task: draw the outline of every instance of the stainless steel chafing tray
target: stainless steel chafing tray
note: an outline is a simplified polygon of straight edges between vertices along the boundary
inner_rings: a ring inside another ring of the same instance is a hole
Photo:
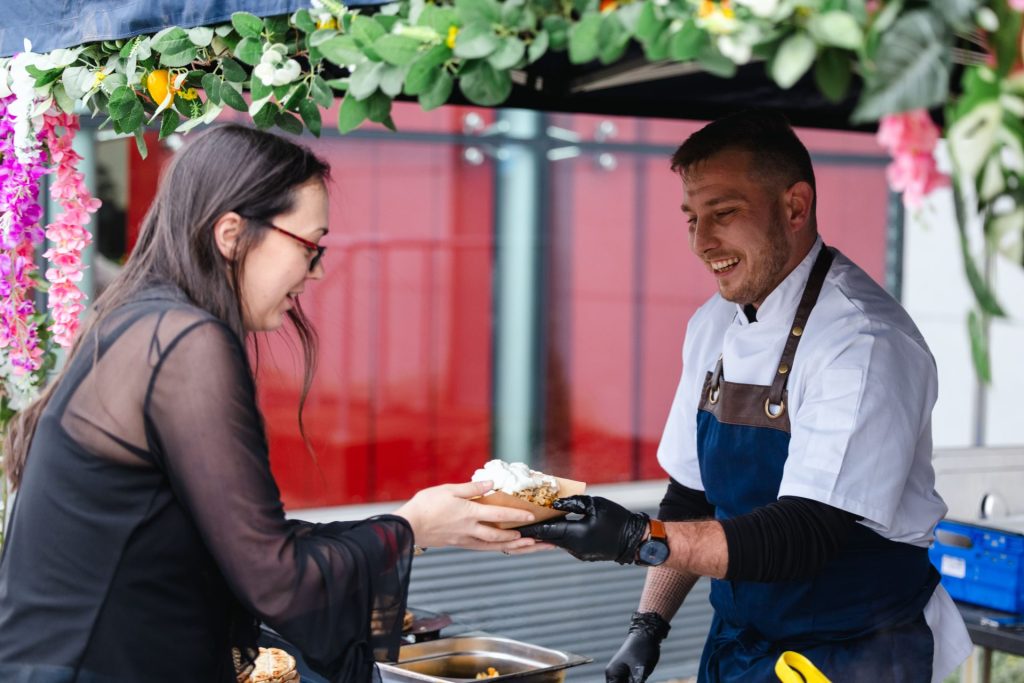
[[[492,667],[501,675],[485,680],[496,681],[515,681],[535,683],[559,683],[564,680],[565,669],[591,662],[592,659],[566,652],[541,647],[506,638],[483,634],[468,634],[460,636],[406,645],[401,648],[399,662],[391,664],[379,663],[383,681],[404,682],[408,681],[457,682],[476,680],[476,675]]]

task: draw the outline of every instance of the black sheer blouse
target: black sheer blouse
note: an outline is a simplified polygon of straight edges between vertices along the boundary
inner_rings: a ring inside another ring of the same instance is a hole
[[[404,519],[388,515],[351,523],[314,524],[287,520],[270,470],[265,437],[243,344],[223,323],[189,303],[176,289],[155,286],[108,316],[96,339],[85,340],[40,419],[14,506],[0,567],[0,679],[63,681],[234,681],[232,647],[253,647],[260,619],[301,649],[309,664],[333,682],[378,681],[373,656],[395,658],[401,632],[412,552],[413,534]]]

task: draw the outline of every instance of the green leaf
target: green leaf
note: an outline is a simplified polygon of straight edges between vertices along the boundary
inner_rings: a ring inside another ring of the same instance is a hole
[[[194,46],[202,48],[210,45],[214,36],[214,30],[210,27],[201,26],[192,28],[186,30],[189,39]]]
[[[875,71],[866,75],[866,88],[857,107],[850,117],[855,124],[876,120],[887,114],[923,108],[929,109],[944,103],[947,97],[950,72],[952,37],[943,21],[926,10],[911,10],[899,18],[892,28],[882,36],[875,58]]]
[[[685,62],[695,59],[702,46],[708,43],[707,34],[697,26],[692,18],[686,20],[681,29],[670,36],[668,47],[669,56],[676,61]]]
[[[322,124],[320,111],[316,103],[309,99],[304,99],[298,103],[300,113],[302,120],[306,126],[315,137],[320,137]]]
[[[45,71],[38,68],[35,65],[29,64],[26,67],[26,71],[35,78],[35,87],[41,87],[53,82],[62,76],[63,69],[53,69]]]
[[[142,130],[135,130],[134,134],[138,151],[142,159],[146,159],[148,155],[148,148]]]
[[[264,21],[265,27],[270,36],[270,42],[285,43],[290,26],[287,17],[281,16],[269,16]]]
[[[263,53],[263,43],[258,39],[246,37],[242,39],[238,44],[235,50],[235,56],[242,62],[251,66],[255,66],[260,63]]]
[[[430,27],[443,37],[447,37],[449,27],[460,24],[457,16],[454,10],[450,7],[427,4],[423,9],[417,22],[417,25]]]
[[[986,283],[980,272],[970,251],[965,227],[962,220],[957,220],[960,233],[960,243],[965,271],[968,281],[977,302],[983,312],[994,317],[1005,317],[1006,313],[995,297],[991,289]]]
[[[282,106],[286,109],[294,111],[301,101],[306,101],[309,94],[309,89],[307,85],[301,81],[288,87],[291,88],[283,102]]]
[[[664,28],[665,23],[658,18],[653,0],[646,0],[643,4],[634,30],[634,34],[640,43],[645,45],[654,41]]]
[[[181,119],[178,113],[171,109],[166,109],[162,114],[159,134],[158,139],[163,139],[175,132]]]
[[[931,6],[935,8],[941,16],[945,17],[948,22],[959,30],[967,30],[973,27],[973,18],[981,3],[977,0],[929,0]]]
[[[588,14],[577,23],[570,27],[568,37],[570,61],[574,64],[582,64],[592,61],[597,57],[600,47],[597,39],[601,28],[602,18],[600,14]]]
[[[496,69],[501,70],[506,70],[517,66],[524,57],[526,53],[526,46],[524,42],[515,36],[511,36],[502,40],[500,46],[488,58],[489,63]]]
[[[114,120],[119,120],[127,117],[134,105],[138,103],[137,98],[133,90],[129,87],[125,85],[118,88],[112,93],[108,102],[108,113]]]
[[[189,65],[191,62],[197,58],[197,51],[195,47],[190,45],[187,51],[176,53],[162,53],[160,56],[160,64],[164,66],[175,68]]]
[[[368,63],[360,66],[350,77],[349,94],[346,98],[347,100],[351,96],[363,101],[378,89],[385,65],[382,63]]]
[[[404,80],[410,66],[402,66],[386,65],[382,72],[380,82],[380,90],[390,98],[393,98],[401,94]]]
[[[1022,22],[1024,18],[1024,14],[1018,9],[1011,8],[1007,2],[992,3],[999,19],[999,28],[992,37],[991,45],[996,56],[997,73],[1000,77],[1004,77],[1019,64],[1022,47],[1020,38]]]
[[[735,75],[737,68],[736,64],[730,59],[722,54],[712,43],[709,42],[702,45],[698,53],[697,58],[703,70],[713,75],[723,78],[731,78]]]
[[[384,61],[397,66],[403,66],[413,61],[417,55],[422,43],[414,38],[401,35],[387,34],[377,39],[374,43],[374,48]]]
[[[339,35],[338,31],[334,29],[328,29],[318,29],[311,33],[308,38],[308,43],[310,46],[319,47],[332,38]]]
[[[220,93],[223,103],[238,111],[244,112],[248,112],[248,106],[240,92],[229,84],[225,84]]]
[[[810,36],[802,32],[798,32],[791,35],[783,41],[770,64],[770,75],[780,88],[787,89],[791,87],[806,73],[813,63],[817,52],[817,45]]]
[[[511,93],[512,87],[511,77],[507,71],[499,71],[495,69],[487,62],[482,60],[468,63],[459,74],[459,85],[461,91],[471,103],[483,106],[495,106],[505,101]]]
[[[182,29],[178,27],[172,27],[157,34],[152,43],[152,49],[163,56],[164,54],[173,55],[185,52],[191,50],[194,54],[195,48],[186,32]]]
[[[338,116],[338,130],[343,134],[347,133],[355,129],[367,118],[368,108],[367,102],[356,99],[354,96],[346,95],[342,101]]]
[[[405,77],[404,92],[408,95],[418,95],[428,90],[440,73],[442,64],[451,57],[451,50],[444,45],[436,45],[413,62]]]
[[[227,57],[221,58],[221,64],[224,76],[227,81],[242,83],[247,79],[247,74],[243,67],[234,60]]]
[[[371,121],[379,123],[383,123],[390,118],[390,112],[392,104],[391,98],[381,92],[377,92],[367,100],[367,118]]]
[[[605,14],[598,34],[599,58],[602,64],[609,64],[618,60],[624,53],[630,37],[629,33],[619,20],[618,12]]]
[[[981,318],[975,310],[971,310],[968,315],[968,327],[972,358],[975,370],[980,381],[985,384],[991,384],[991,365],[989,349],[986,333]]]
[[[212,73],[207,73],[202,78],[202,89],[206,94],[208,99],[214,102],[214,104],[221,104],[222,100],[221,97],[222,81],[220,77]]]
[[[371,45],[379,38],[385,34],[386,30],[377,22],[375,18],[360,15],[353,18],[352,23],[352,35],[358,42],[364,45]]]
[[[66,113],[74,113],[75,101],[68,96],[62,83],[56,83],[52,88],[51,92],[59,108]]]
[[[474,23],[463,27],[457,35],[454,50],[454,56],[464,59],[478,59],[487,57],[496,51],[500,45],[501,41],[488,24]]]
[[[315,21],[312,18],[308,10],[304,8],[294,12],[291,18],[292,24],[305,33],[310,34],[317,30]]]
[[[644,45],[644,54],[648,61],[653,62],[661,61],[669,56],[669,45],[672,36],[667,29],[661,31],[654,40]]]
[[[237,32],[244,38],[256,39],[260,37],[264,27],[263,21],[255,15],[247,12],[234,12],[231,17],[231,22]]]
[[[287,132],[296,135],[301,135],[304,128],[302,121],[292,114],[285,111],[279,111],[275,118],[276,125]]]
[[[549,15],[543,19],[542,24],[543,28],[548,34],[551,49],[558,51],[564,50],[568,44],[569,22],[563,17],[555,15]]]
[[[276,105],[268,101],[252,115],[252,119],[255,125],[261,129],[266,129],[272,127],[275,123],[279,110]]]
[[[107,75],[107,77],[101,81],[100,86],[103,92],[110,94],[119,87],[127,85],[127,80],[124,74],[116,72],[114,72]]]
[[[269,97],[273,90],[272,86],[266,85],[258,78],[254,76],[250,82],[250,90],[253,101],[260,100]]]
[[[454,86],[454,81],[450,74],[446,71],[441,71],[430,87],[425,91],[420,94],[418,100],[421,107],[424,111],[429,111],[443,105],[448,101]]]
[[[807,26],[809,32],[814,39],[823,45],[832,46],[853,50],[857,50],[862,47],[864,40],[864,33],[860,26],[852,15],[846,12],[837,10],[811,16]]]
[[[458,15],[463,21],[464,24],[478,22],[488,25],[501,22],[501,11],[498,3],[493,0],[455,0],[455,8]]]
[[[314,102],[321,107],[328,108],[333,104],[334,98],[334,93],[321,76],[317,75],[313,77],[311,85],[311,96]]]
[[[846,97],[851,80],[852,73],[850,60],[843,52],[834,48],[823,50],[816,61],[814,75],[818,89],[832,102],[839,103]]]
[[[548,51],[549,45],[549,35],[547,31],[541,30],[534,37],[527,50],[527,61],[532,64],[538,60]]]
[[[357,44],[354,38],[350,36],[335,36],[318,47],[326,59],[331,62],[340,66],[345,66],[351,64],[359,64],[367,60]]]

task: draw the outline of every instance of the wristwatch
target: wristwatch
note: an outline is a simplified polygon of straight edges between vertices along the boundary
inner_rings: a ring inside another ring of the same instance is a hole
[[[670,554],[664,522],[656,519],[649,519],[649,536],[638,548],[636,560],[636,564],[643,566],[659,566],[667,560]]]

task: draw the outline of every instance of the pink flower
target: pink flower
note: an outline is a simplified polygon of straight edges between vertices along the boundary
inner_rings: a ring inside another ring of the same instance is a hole
[[[49,327],[55,342],[66,348],[71,346],[78,328],[78,318],[85,307],[80,303],[85,297],[75,283],[82,280],[84,266],[81,259],[81,252],[92,240],[85,226],[93,213],[100,207],[100,201],[90,195],[85,186],[83,176],[76,168],[81,158],[72,148],[73,137],[79,126],[77,117],[59,112],[47,114],[44,118],[44,133],[52,163],[56,164],[55,180],[51,186],[51,195],[61,206],[63,211],[54,222],[46,226],[46,237],[54,245],[43,254],[50,264],[45,273],[46,279],[51,283],[48,305],[51,311],[52,322]]]
[[[1024,0],[1009,0],[1008,4],[1009,4],[1010,8],[1019,12],[1024,12]]]
[[[920,206],[926,196],[930,194],[935,189],[949,185],[949,178],[945,175],[938,171],[934,156],[930,151],[923,153],[898,153],[887,168],[887,177],[891,188],[895,191],[902,192],[905,205],[912,209]]]
[[[884,116],[880,123],[877,135],[878,143],[886,148],[894,158],[887,168],[887,178],[892,189],[903,193],[904,204],[910,208],[918,208],[925,197],[935,189],[949,185],[949,178],[938,171],[934,156],[934,149],[941,134],[926,110],[919,110]]]
[[[909,112],[886,116],[882,118],[877,134],[878,143],[887,149],[894,155],[899,152],[926,152],[931,153],[940,137],[939,131],[926,110],[919,109]]]

